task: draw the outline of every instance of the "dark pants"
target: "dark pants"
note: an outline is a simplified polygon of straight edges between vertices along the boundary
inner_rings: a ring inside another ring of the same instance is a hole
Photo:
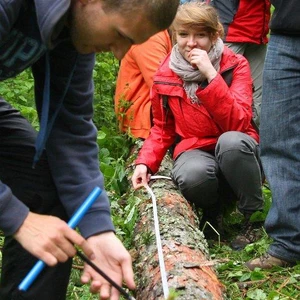
[[[183,195],[188,201],[205,210],[211,210],[217,208],[224,204],[222,200],[232,193],[238,201],[238,209],[243,213],[252,213],[263,209],[262,185],[262,173],[257,142],[252,137],[240,132],[230,131],[221,135],[216,146],[215,153],[210,153],[197,149],[185,152],[176,159],[172,172],[173,181],[177,184]]]
[[[32,127],[27,120],[22,117],[18,111],[13,108],[0,97],[0,180],[11,188],[14,195],[29,207],[32,212],[56,216],[67,221],[66,213],[59,200],[52,178],[45,153],[44,153],[34,169],[32,167],[33,157],[35,152],[34,145],[36,137],[36,132]],[[0,299],[4,300],[8,299],[53,300],[65,299],[66,291],[69,279],[72,261],[52,267],[46,267],[37,278],[26,292],[19,292],[17,287],[36,262],[38,260],[31,255],[12,237],[9,236],[5,238],[4,246],[2,250],[2,264],[0,288]],[[15,219],[18,216],[10,216]]]

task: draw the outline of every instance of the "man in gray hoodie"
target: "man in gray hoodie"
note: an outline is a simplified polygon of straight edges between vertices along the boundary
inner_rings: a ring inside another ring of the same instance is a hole
[[[74,244],[79,245],[88,256],[109,276],[121,285],[124,280],[129,288],[134,288],[133,274],[130,255],[115,235],[110,215],[109,201],[103,185],[103,176],[99,169],[98,150],[96,141],[97,131],[92,121],[93,111],[93,89],[92,74],[95,58],[95,52],[112,51],[118,60],[123,57],[132,44],[142,43],[155,33],[169,27],[176,13],[179,0],[55,0],[51,1],[23,0],[0,0],[0,81],[13,77],[31,66],[35,82],[35,99],[40,121],[40,130],[38,134],[17,110],[0,97],[0,227],[6,237],[4,242],[0,289],[0,299],[65,299],[71,264],[71,259],[75,254]],[[92,293],[99,293],[101,299],[119,299],[119,292],[86,264],[81,278],[83,283],[90,283]],[[78,226],[82,236],[65,224],[96,185],[104,190]],[[35,263],[38,258],[53,268],[46,268],[26,292],[20,292],[17,287]]]

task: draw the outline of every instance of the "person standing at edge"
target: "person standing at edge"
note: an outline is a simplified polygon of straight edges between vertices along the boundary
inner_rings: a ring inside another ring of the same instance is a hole
[[[270,26],[271,31],[263,74],[262,112],[260,129],[261,135],[261,154],[263,167],[272,193],[272,203],[265,222],[265,230],[273,240],[267,251],[263,256],[247,261],[246,266],[252,270],[256,267],[264,269],[268,269],[274,266],[288,267],[300,260],[300,168],[300,137],[299,133],[300,119],[300,20],[300,2],[296,0],[285,1],[281,0],[270,0],[275,9],[272,15]]]
[[[228,186],[238,199],[238,207],[245,217],[244,227],[231,244],[239,250],[255,240],[254,229],[249,216],[263,208],[261,183],[262,179],[258,146],[259,135],[251,124],[252,84],[249,64],[243,56],[235,53],[224,45],[222,39],[223,29],[215,9],[208,4],[197,2],[190,2],[180,5],[171,27],[176,41],[171,52],[163,62],[155,75],[151,95],[154,123],[149,136],[144,142],[135,162],[136,166],[132,178],[133,188],[139,188],[148,182],[151,175],[156,173],[165,154],[179,135],[179,139],[173,151],[174,165],[171,172],[173,180],[185,198],[203,212],[202,220],[215,224],[222,212],[220,208],[224,203],[225,192],[221,193],[221,186]],[[230,83],[225,80],[225,74],[231,74]]]
[[[246,57],[250,65],[254,88],[253,99],[253,119],[258,127],[260,123],[260,116],[262,97],[262,74],[267,47],[268,40],[270,13],[270,0],[240,0],[236,1],[228,0],[205,0],[217,9],[222,24],[223,24],[225,33],[224,40],[225,44],[235,52]]]
[[[121,61],[116,84],[115,101],[115,111],[119,121],[119,127],[122,132],[125,132],[137,138],[146,139],[149,135],[150,129],[152,125],[151,114],[150,89],[153,83],[153,77],[160,64],[167,55],[172,49],[171,39],[168,30],[164,30],[153,36],[143,44],[132,46]]]
[[[129,288],[135,288],[130,255],[116,236],[110,215],[109,200],[104,189],[103,176],[99,169],[98,152],[96,140],[97,131],[92,121],[93,111],[93,87],[92,74],[95,58],[95,52],[110,51],[119,59],[123,57],[132,44],[142,43],[156,33],[169,27],[177,11],[179,0],[90,0],[55,1],[0,0],[0,81],[11,78],[31,66],[35,83],[35,99],[40,121],[40,130],[37,134],[29,123],[9,104],[0,97],[0,228],[6,236],[3,249],[0,289],[0,300],[13,299],[65,299],[71,266],[71,257],[76,254],[74,244],[79,245],[88,256],[110,277],[121,285],[124,280]],[[81,279],[84,284],[90,282],[91,293],[98,293],[101,299],[119,299],[119,292],[86,264]],[[104,191],[79,224],[81,236],[60,219],[67,221],[96,185]],[[54,266],[43,271],[28,291],[20,293],[17,288],[19,284],[35,263],[37,258],[43,260],[47,265]]]

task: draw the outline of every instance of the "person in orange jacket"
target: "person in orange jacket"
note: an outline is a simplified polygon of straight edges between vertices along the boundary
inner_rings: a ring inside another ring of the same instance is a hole
[[[118,118],[120,131],[128,133],[136,138],[140,138],[144,139],[148,137],[152,123],[151,116],[150,89],[153,83],[153,76],[162,61],[172,49],[171,38],[167,29],[158,33],[142,44],[138,45],[133,45],[121,61],[116,84],[115,99],[115,111]]]
[[[150,176],[158,171],[161,162],[169,147],[180,137],[174,149],[174,165],[171,172],[172,178],[184,197],[198,208],[202,209],[203,215],[201,222],[208,221],[217,227],[217,221],[222,213],[220,208],[224,203],[224,193],[220,192],[223,186],[229,186],[238,200],[238,208],[246,218],[241,232],[231,244],[234,249],[241,249],[258,238],[255,224],[250,221],[250,215],[263,209],[262,187],[262,171],[260,166],[259,143],[259,136],[252,124],[252,83],[250,67],[245,57],[235,53],[223,44],[222,37],[223,29],[215,9],[207,4],[198,2],[190,2],[181,5],[171,27],[177,42],[155,75],[151,95],[154,125],[149,136],[144,142],[135,162],[136,166],[132,178],[133,188],[139,188],[148,183]],[[227,74],[231,75],[231,81],[227,80]]]

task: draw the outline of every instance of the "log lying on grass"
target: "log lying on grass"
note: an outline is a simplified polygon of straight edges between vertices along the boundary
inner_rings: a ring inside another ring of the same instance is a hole
[[[164,262],[167,278],[167,284],[171,294],[175,291],[175,298],[171,299],[181,300],[204,299],[216,300],[224,298],[224,287],[218,280],[214,267],[209,258],[207,243],[201,231],[198,229],[199,223],[198,219],[192,208],[175,187],[171,180],[159,179],[150,182],[150,186],[156,198],[160,231]],[[140,218],[135,228],[135,236],[134,240],[135,252],[133,256],[137,284],[136,297],[137,300],[149,300],[164,299],[164,295],[154,228],[152,200],[146,189],[136,190],[136,195],[143,200],[139,205],[138,209]],[[167,155],[161,166],[159,173],[161,175],[169,176],[171,165],[171,160]],[[133,154],[132,161],[136,154],[137,148]]]

